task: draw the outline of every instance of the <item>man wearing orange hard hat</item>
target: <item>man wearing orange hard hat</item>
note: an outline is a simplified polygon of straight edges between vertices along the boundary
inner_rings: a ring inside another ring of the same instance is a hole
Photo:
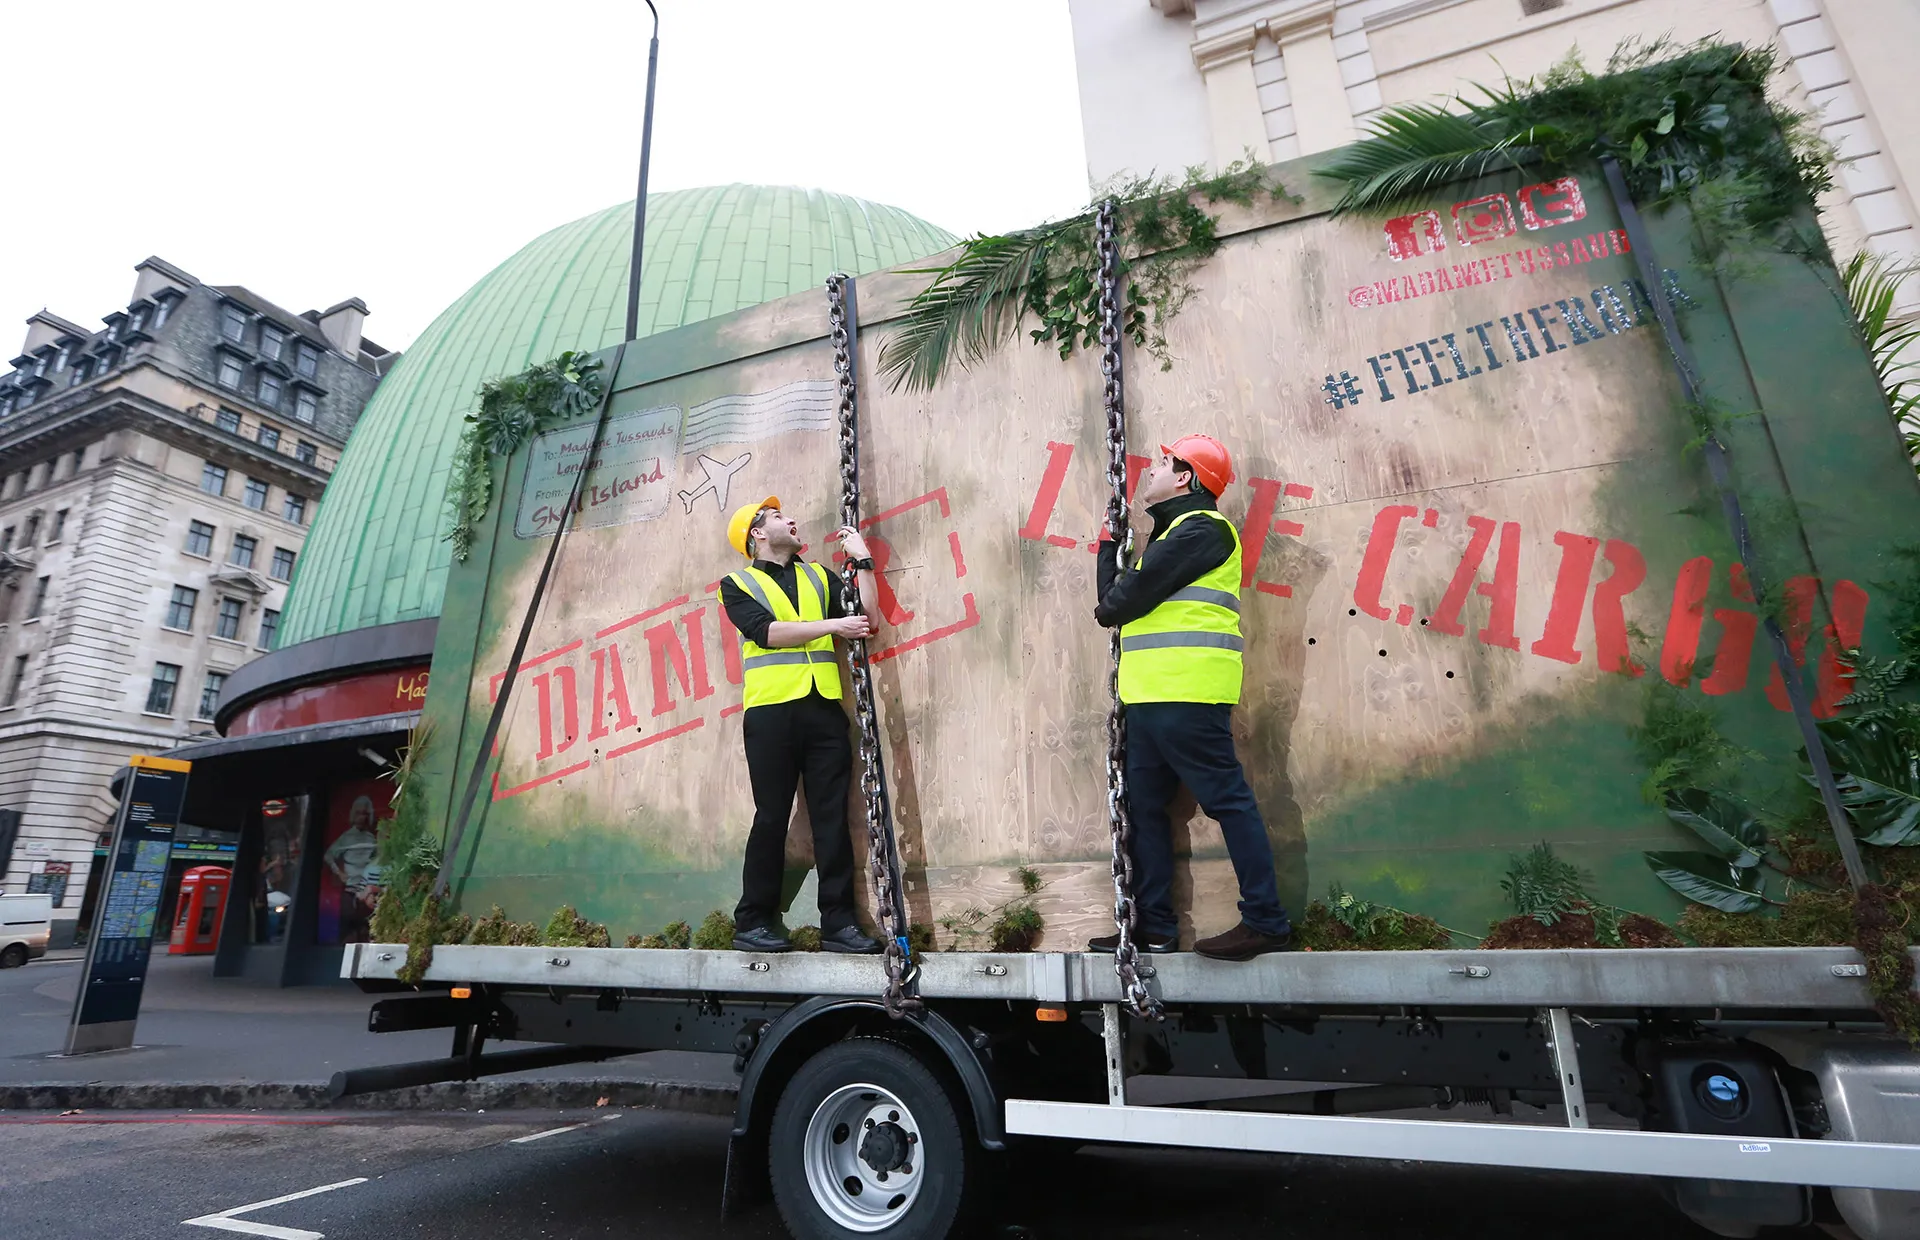
[[[1229,453],[1215,438],[1189,434],[1161,447],[1158,458],[1141,477],[1135,495],[1154,523],[1143,552],[1133,567],[1120,566],[1111,536],[1100,543],[1096,621],[1122,632],[1118,691],[1127,715],[1126,775],[1137,920],[1133,939],[1143,952],[1164,953],[1178,949],[1178,922],[1171,898],[1174,862],[1168,805],[1184,782],[1204,812],[1220,823],[1240,889],[1240,922],[1229,931],[1196,941],[1194,950],[1212,958],[1237,961],[1292,947],[1290,918],[1280,902],[1271,847],[1263,818],[1235,750],[1229,717],[1241,694],[1243,641],[1239,623],[1242,559],[1238,532],[1217,507],[1217,499],[1234,477]],[[1092,939],[1089,950],[1112,952],[1118,947],[1118,934]]]
[[[850,615],[837,574],[802,558],[797,524],[781,512],[778,496],[737,508],[728,523],[728,544],[749,563],[721,580],[720,601],[742,640],[744,746],[755,810],[743,861],[742,895],[734,913],[736,950],[784,952],[793,948],[780,921],[787,832],[797,791],[804,789],[813,836],[822,947],[831,952],[873,954],[882,950],[858,925],[854,895],[854,852],[846,817],[853,756],[834,639],[870,637],[879,608],[869,549],[855,528],[837,531],[856,573],[864,615]]]

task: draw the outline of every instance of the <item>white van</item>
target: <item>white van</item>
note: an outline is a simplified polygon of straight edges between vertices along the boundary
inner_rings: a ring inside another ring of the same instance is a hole
[[[50,937],[52,904],[51,897],[45,894],[15,895],[0,894],[0,968],[18,967],[46,954]]]

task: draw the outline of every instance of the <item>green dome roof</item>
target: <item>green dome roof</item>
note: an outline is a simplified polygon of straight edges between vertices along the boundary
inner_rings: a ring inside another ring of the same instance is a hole
[[[279,647],[359,628],[439,615],[450,563],[443,498],[449,462],[476,389],[488,378],[514,373],[565,350],[596,350],[617,343],[623,335],[632,234],[631,202],[584,217],[543,234],[505,261],[434,320],[380,384],[347,443],[305,544],[278,633]],[[835,270],[860,274],[922,258],[953,245],[957,238],[903,211],[838,194],[796,188],[733,185],[650,194],[638,332],[643,336],[820,286]]]

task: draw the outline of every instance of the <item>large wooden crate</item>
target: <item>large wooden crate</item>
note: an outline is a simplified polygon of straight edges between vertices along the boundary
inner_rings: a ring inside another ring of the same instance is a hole
[[[1247,688],[1235,729],[1273,839],[1283,894],[1295,908],[1333,882],[1476,931],[1500,911],[1505,856],[1542,840],[1594,872],[1600,898],[1669,917],[1677,906],[1639,860],[1642,849],[1685,845],[1641,789],[1649,767],[1631,739],[1651,682],[1662,679],[1717,706],[1727,735],[1772,757],[1788,783],[1798,739],[1740,573],[1619,220],[1599,175],[1475,182],[1395,222],[1329,216],[1330,194],[1297,162],[1277,171],[1293,198],[1225,212],[1223,250],[1193,275],[1195,294],[1169,328],[1172,369],[1130,351],[1125,378],[1135,453],[1193,430],[1227,443],[1239,474],[1221,503],[1244,537]],[[826,298],[801,294],[629,346],[582,516],[564,542],[500,739],[496,768],[455,866],[464,907],[540,918],[564,901],[623,935],[733,905],[752,806],[742,758],[738,638],[719,609],[715,586],[739,562],[723,540],[732,507],[774,493],[802,523],[812,558],[831,561],[839,478]],[[1014,342],[927,394],[890,393],[874,374],[880,344],[925,275],[885,273],[859,280],[866,523],[887,583],[874,672],[914,920],[928,922],[1008,899],[1019,863],[1041,871],[1047,948],[1070,948],[1111,921],[1104,769],[1107,639],[1092,619],[1104,448],[1097,358]],[[1784,256],[1725,281],[1693,265],[1688,220],[1677,214],[1649,221],[1719,411],[1735,469],[1822,711],[1844,691],[1834,656],[1844,646],[1886,647],[1875,583],[1894,574],[1890,550],[1912,538],[1920,497],[1829,264]],[[590,429],[590,417],[540,436],[506,465],[471,561],[451,573],[427,706],[437,734],[427,776],[440,820],[465,776]],[[1236,920],[1234,883],[1217,827],[1187,805],[1180,830],[1183,935],[1218,931]],[[808,835],[798,808],[790,851],[800,889]],[[814,921],[809,882],[788,923]]]

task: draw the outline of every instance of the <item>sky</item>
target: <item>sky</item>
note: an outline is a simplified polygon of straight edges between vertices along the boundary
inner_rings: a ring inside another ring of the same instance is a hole
[[[24,338],[24,319],[44,307],[91,329],[131,298],[135,263],[156,254],[211,284],[241,284],[296,313],[358,296],[371,308],[366,334],[388,348],[405,348],[442,308],[538,233],[634,196],[650,23],[644,3],[340,0],[309,4],[175,0],[160,4],[99,0],[86,4],[11,7],[0,106],[18,144],[0,189],[0,346]],[[1003,231],[1076,211],[1088,194],[1066,0],[661,0],[661,44],[651,179],[655,191],[737,181],[825,188],[904,208],[955,233]]]

